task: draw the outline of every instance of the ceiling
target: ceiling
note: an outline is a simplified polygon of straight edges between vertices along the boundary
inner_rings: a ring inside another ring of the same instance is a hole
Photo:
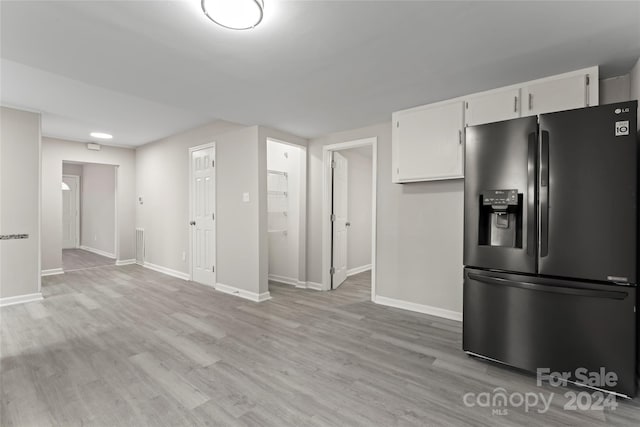
[[[640,2],[588,2],[282,1],[266,0],[265,21],[254,30],[232,31],[216,26],[201,13],[198,0],[178,1],[1,1],[0,88],[2,105],[42,111],[43,135],[86,141],[91,130],[113,133],[113,144],[136,146],[217,119],[252,125],[268,125],[306,138],[389,120],[392,111],[598,64],[603,77],[626,74],[640,55]]]

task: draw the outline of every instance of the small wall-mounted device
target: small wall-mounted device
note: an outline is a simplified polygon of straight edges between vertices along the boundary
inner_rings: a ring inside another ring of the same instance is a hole
[[[92,143],[87,143],[87,149],[95,151],[99,151],[101,150],[101,146],[100,144]]]

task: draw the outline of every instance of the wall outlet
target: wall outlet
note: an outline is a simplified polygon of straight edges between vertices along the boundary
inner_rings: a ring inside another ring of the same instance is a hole
[[[242,199],[244,203],[250,202],[250,196],[248,192],[244,192],[242,195]]]

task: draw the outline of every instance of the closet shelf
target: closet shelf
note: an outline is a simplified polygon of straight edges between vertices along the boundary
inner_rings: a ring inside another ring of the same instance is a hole
[[[274,230],[268,230],[269,233],[283,233],[281,234],[287,235],[287,230],[285,229],[278,229]]]
[[[281,175],[287,177],[288,175],[288,173],[287,172],[272,170],[271,170],[266,171],[270,174],[277,175]]]

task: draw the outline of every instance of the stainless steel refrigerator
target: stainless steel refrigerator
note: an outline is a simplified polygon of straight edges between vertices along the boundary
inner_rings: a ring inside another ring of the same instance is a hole
[[[628,396],[636,396],[637,341],[638,225],[638,178],[637,101],[553,113],[466,128],[465,171],[463,349],[469,353],[533,372],[545,367],[554,372],[569,372],[571,381],[585,383],[575,370],[583,368],[590,372],[614,372],[618,378],[616,385],[596,384],[600,388]]]

